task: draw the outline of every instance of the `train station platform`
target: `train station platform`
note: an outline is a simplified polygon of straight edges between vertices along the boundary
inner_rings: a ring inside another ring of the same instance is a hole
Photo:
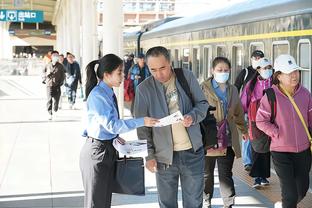
[[[85,140],[81,137],[81,122],[83,103],[80,97],[74,109],[70,109],[65,99],[63,99],[62,108],[54,117],[52,121],[48,121],[48,115],[45,108],[46,104],[45,85],[41,85],[40,76],[0,76],[0,203],[0,208],[78,208],[83,207],[83,190],[79,167],[79,152]],[[272,185],[260,190],[256,190],[251,187],[252,182],[242,167],[241,160],[236,159],[234,169],[234,177],[237,195],[235,207],[248,208],[272,208],[275,201],[279,201],[279,185],[275,175],[270,180]],[[158,207],[155,175],[145,170],[146,196],[132,196],[113,194],[112,208],[149,208]],[[216,191],[212,203],[214,208],[222,207],[222,200],[220,196],[218,180],[216,175],[215,185]],[[311,207],[311,195],[310,193],[299,207]],[[127,140],[136,139],[136,131],[121,135]],[[126,107],[125,112],[126,118],[131,115]],[[180,192],[179,201],[179,207],[182,207],[181,196]]]

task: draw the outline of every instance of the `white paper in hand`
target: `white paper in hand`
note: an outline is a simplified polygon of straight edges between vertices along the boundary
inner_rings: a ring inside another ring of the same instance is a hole
[[[184,118],[181,112],[179,111],[176,112],[170,115],[163,118],[159,119],[159,122],[153,127],[161,127],[174,124],[175,123],[177,123],[182,122]]]
[[[114,148],[119,152],[119,156],[121,157],[125,156],[130,157],[145,157],[148,155],[147,148],[147,140],[140,140],[126,141],[125,144],[121,144],[117,139],[114,139],[113,144]]]

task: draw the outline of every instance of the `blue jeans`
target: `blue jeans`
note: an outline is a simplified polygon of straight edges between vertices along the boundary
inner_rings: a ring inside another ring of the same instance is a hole
[[[251,147],[252,149],[251,144],[249,139],[247,140],[242,140],[242,161],[244,166],[248,165],[252,165],[252,156]]]
[[[158,193],[158,199],[160,208],[178,208],[178,191],[179,177],[181,182],[182,195],[183,207],[198,208],[202,208],[203,199],[204,183],[204,149],[200,148],[196,153],[191,149],[183,151],[175,151],[173,154],[173,160],[172,165],[168,165],[161,163],[157,164],[158,170],[156,174],[156,178]]]

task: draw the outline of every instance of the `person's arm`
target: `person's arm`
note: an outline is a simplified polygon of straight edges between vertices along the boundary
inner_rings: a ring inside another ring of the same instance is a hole
[[[144,96],[140,90],[140,88],[137,88],[136,94],[134,102],[134,114],[136,118],[140,117],[144,117],[149,116],[148,109],[149,106],[145,96]],[[148,155],[146,158],[147,162],[149,160],[155,159],[155,157],[154,155],[155,151],[153,139],[152,134],[152,128],[148,127],[141,127],[137,129],[137,134],[139,139],[144,140],[146,139],[147,141],[148,151]]]
[[[234,84],[236,87],[238,91],[239,93],[243,85],[245,76],[246,74],[246,69],[242,69],[239,74],[238,74]]]
[[[42,83],[45,84],[46,84],[47,74],[47,66],[46,64],[42,71]]]
[[[256,125],[258,129],[259,129],[272,138],[274,138],[278,137],[279,131],[278,127],[270,122],[271,118],[271,107],[266,94],[265,94],[260,101],[260,105],[257,111],[256,118]]]
[[[187,115],[191,116],[193,121],[193,122],[191,123],[196,124],[200,122],[206,117],[208,108],[209,107],[208,102],[197,80],[192,72],[188,71],[186,72],[189,72],[185,74],[185,76],[189,76],[189,83],[188,83],[193,97],[194,103],[193,109],[189,112],[185,115]]]
[[[77,67],[77,78],[81,86],[82,83],[81,76],[80,66],[76,61]]]
[[[114,106],[110,103],[99,93],[94,93],[88,97],[87,106],[88,104],[88,113],[92,113],[95,117],[94,119],[109,133],[114,134],[118,134],[125,133],[142,126],[144,125],[144,118],[132,119],[122,120],[124,119],[118,119],[116,115],[114,113],[116,110]]]

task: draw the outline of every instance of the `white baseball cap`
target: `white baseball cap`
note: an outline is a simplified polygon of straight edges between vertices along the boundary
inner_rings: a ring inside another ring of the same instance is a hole
[[[277,72],[279,71],[286,74],[290,74],[292,72],[296,70],[302,70],[302,68],[297,65],[295,59],[291,56],[287,54],[282,54],[277,57],[274,62],[274,66],[275,72]]]
[[[264,68],[268,66],[272,65],[272,64],[269,60],[268,58],[264,57],[259,59],[255,62],[256,69],[260,68]]]

